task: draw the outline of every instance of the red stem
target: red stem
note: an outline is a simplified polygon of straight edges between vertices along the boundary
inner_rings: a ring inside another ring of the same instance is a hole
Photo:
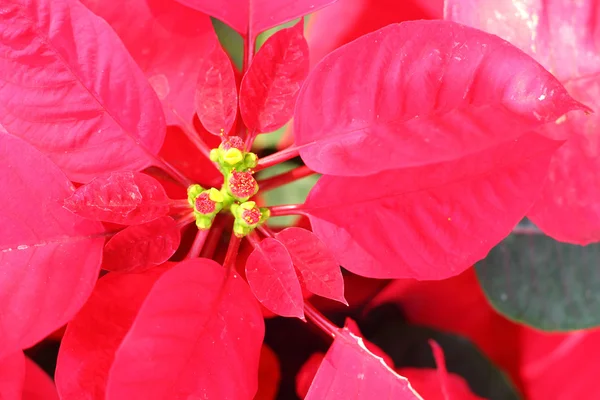
[[[335,339],[336,336],[339,332],[339,328],[336,326],[324,316],[311,304],[305,300],[304,311],[306,318],[329,336]]]
[[[293,145],[285,149],[260,159],[256,168],[255,167],[255,172],[263,169],[286,161],[296,157],[299,155],[299,148]]]
[[[258,184],[261,191],[262,192],[276,188],[287,184],[306,177],[316,173],[310,169],[306,166],[301,166],[291,170],[287,172],[273,177],[258,181]]]
[[[167,173],[173,178],[181,185],[186,188],[190,186],[193,182],[177,169],[160,156],[156,155],[155,158],[158,164],[157,166]]]
[[[235,260],[238,254],[239,246],[240,248],[241,239],[232,232],[230,239],[229,244],[223,265],[227,270],[233,269],[235,266]]]
[[[208,236],[210,229],[199,229],[196,235],[193,243],[186,257],[188,259],[199,257],[200,254]]]
[[[250,243],[253,247],[254,248],[258,247],[261,240],[260,239],[256,232],[253,231],[248,235],[246,237]]]
[[[213,256],[219,243],[222,234],[225,228],[225,222],[228,218],[225,218],[221,215],[217,215],[214,221],[208,237],[200,254],[200,257],[207,258],[213,258]]]
[[[290,205],[278,205],[269,207],[270,212],[272,217],[282,216],[295,215],[304,215],[308,214],[304,210],[304,204],[292,204]]]

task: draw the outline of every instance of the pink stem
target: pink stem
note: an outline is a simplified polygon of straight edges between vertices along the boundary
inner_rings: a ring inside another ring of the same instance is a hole
[[[274,237],[274,235],[272,231],[265,225],[261,225],[256,228],[266,237],[270,237],[270,238]]]
[[[224,218],[219,218],[223,216],[218,215],[214,221],[208,238],[204,245],[199,257],[208,258],[212,258],[215,252],[220,239],[223,232],[225,228]]]
[[[177,169],[169,163],[162,157],[156,155],[155,158],[158,164],[157,166],[162,169],[177,181],[181,185],[185,187],[189,187],[193,182]]]
[[[205,157],[210,159],[210,153],[211,149],[202,139],[191,125],[181,117],[175,109],[171,110],[176,117],[180,121],[182,130],[186,136],[194,145]]]
[[[185,214],[178,219],[177,222],[177,226],[180,228],[185,226],[189,224],[194,221],[195,221],[195,217],[193,213],[193,212],[190,211],[189,213]]]
[[[305,300],[304,311],[306,318],[329,336],[335,339],[335,338],[339,332],[339,328],[336,326],[324,316],[311,304]]]
[[[301,166],[291,170],[287,172],[273,177],[258,181],[258,184],[261,191],[262,192],[276,188],[287,184],[306,177],[316,173],[310,169],[306,166]]]
[[[260,239],[256,232],[253,231],[248,235],[246,237],[252,246],[255,248],[259,246],[261,240]]]
[[[272,217],[280,216],[297,215],[308,215],[304,210],[304,204],[292,204],[290,205],[278,205],[269,207],[270,212]]]
[[[255,172],[263,169],[286,161],[296,157],[299,155],[299,147],[293,146],[289,147],[259,160]]]
[[[199,229],[197,233],[191,248],[188,253],[185,259],[189,259],[199,257],[200,254],[208,236],[210,229]]]

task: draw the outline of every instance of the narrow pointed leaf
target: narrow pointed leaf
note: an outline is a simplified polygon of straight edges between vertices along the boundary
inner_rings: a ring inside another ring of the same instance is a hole
[[[480,397],[475,395],[471,392],[467,383],[463,378],[458,375],[449,373],[447,371],[442,348],[434,341],[431,340],[429,342],[432,348],[437,370],[426,368],[404,368],[397,371],[409,379],[411,383],[425,399],[432,400],[484,400]]]
[[[151,156],[159,151],[165,132],[164,116],[158,99],[144,76],[110,27],[76,0],[15,0],[7,4],[0,14],[0,24],[3,28],[0,39],[0,122],[11,134],[22,137],[48,155],[73,180],[86,183],[97,174],[123,169],[141,169],[152,163]]]
[[[281,316],[304,318],[303,304],[304,305],[301,287],[290,254],[284,245],[276,239],[266,238],[257,245],[246,261],[245,271],[249,286],[256,297],[267,309]]]
[[[560,143],[532,133],[460,160],[427,166],[387,171],[368,177],[343,177],[323,176],[308,196],[305,209],[309,214],[314,233],[323,241],[346,269],[363,276],[382,278],[444,279],[458,274],[484,257],[494,245],[507,236],[535,200],[546,176],[550,159]]]
[[[74,192],[74,188],[63,173],[46,157],[21,139],[5,134],[0,134],[0,163],[4,172],[0,175],[0,186],[6,195],[0,198],[0,302],[0,331],[2,335],[0,354],[29,347],[67,322],[83,304],[91,292],[99,272],[102,248],[104,243],[103,228],[99,223],[82,219],[62,207],[63,200]]]
[[[107,400],[141,398],[150,400],[186,398],[233,399],[251,399],[256,392],[260,350],[264,334],[264,322],[257,303],[247,285],[237,274],[228,272],[214,261],[206,259],[194,259],[180,263],[162,275],[144,302],[133,324],[116,353],[107,384]]]
[[[0,358],[0,399],[5,400],[21,400],[24,383],[25,373],[25,357],[21,351],[18,351],[14,353],[6,355]]]
[[[56,370],[56,384],[62,400],[73,400],[90,398],[104,399],[107,379],[117,350],[133,324],[139,310],[154,284],[170,266],[166,265],[136,274],[125,274],[109,273],[100,279],[88,301],[77,315],[68,325],[60,346]]]
[[[302,158],[311,169],[324,174],[364,176],[390,169],[417,166],[457,159],[519,136],[536,127],[555,120],[567,112],[584,107],[572,99],[558,81],[531,58],[495,36],[448,21],[412,21],[391,25],[364,36],[326,56],[308,77],[299,95],[294,118],[294,135]]]
[[[210,15],[224,22],[243,35],[247,35],[249,28],[254,36],[268,29],[316,11],[336,1],[337,0],[176,0],[181,3]]]
[[[235,121],[237,110],[237,89],[233,67],[232,63],[220,44],[216,42],[211,50],[201,59],[195,97],[195,105],[198,116],[204,127],[211,133],[215,135],[221,135],[229,133]]]
[[[348,398],[359,400],[379,399],[387,400],[422,399],[411,386],[407,379],[397,374],[384,363],[381,359],[370,352],[364,345],[362,338],[353,334],[345,328],[340,330],[322,362],[305,399],[306,400],[334,400]]]
[[[165,262],[173,255],[179,246],[181,239],[181,231],[174,219],[167,215],[147,223],[128,227],[119,232],[108,241],[104,248],[103,269],[122,272],[139,272]]]
[[[498,35],[529,54],[560,79],[572,96],[597,111],[600,107],[600,56],[597,50],[598,46],[600,9],[594,0],[585,0],[575,3],[559,0],[539,0],[524,2],[501,1],[492,3],[480,0],[457,1],[447,0],[446,18]],[[600,130],[600,114],[582,115],[575,113],[565,116],[543,128],[543,133],[551,137],[568,138],[567,142],[555,155],[550,167],[549,177],[538,200],[528,215],[545,233],[558,240],[582,245],[600,241],[600,214],[597,210],[597,205],[600,201],[600,176],[594,172],[600,167],[600,142],[598,138]]]
[[[186,123],[191,123],[194,112],[194,97],[195,89],[192,83],[198,75],[200,67],[207,52],[217,41],[209,16],[181,5],[174,0],[143,0],[107,1],[84,0],[83,3],[95,13],[107,21],[119,36],[133,58],[142,70],[162,103],[168,124],[181,124],[180,116]]]
[[[41,369],[37,364],[27,357],[25,359],[25,376],[23,388],[22,398],[18,398],[21,400],[59,400],[57,391],[53,381],[48,374]]]
[[[287,123],[292,117],[297,96],[301,86],[308,73],[309,68],[308,45],[303,35],[303,21],[299,21],[295,26],[278,31],[265,42],[255,57],[242,81],[240,91],[240,109],[241,115],[246,125],[251,132],[261,133],[275,131]]]
[[[97,177],[87,184],[80,187],[68,198],[63,201],[66,209],[82,217],[89,219],[128,225],[139,224],[151,221],[165,215],[169,212],[170,201],[160,183],[150,175],[128,171],[121,171]]]
[[[529,232],[525,231],[510,235],[491,251],[486,258],[477,264],[476,269],[479,281],[489,301],[495,309],[508,318],[541,330],[556,331],[569,331],[600,326],[600,299],[597,294],[600,290],[600,272],[597,267],[600,260],[600,244],[593,244],[582,246],[561,243],[539,232]]]
[[[344,282],[339,264],[327,247],[316,235],[305,229],[292,227],[283,230],[275,235],[276,239],[283,243],[291,256],[294,266],[300,272],[299,276],[300,282],[306,289],[315,294],[335,300],[347,304],[344,295]]]

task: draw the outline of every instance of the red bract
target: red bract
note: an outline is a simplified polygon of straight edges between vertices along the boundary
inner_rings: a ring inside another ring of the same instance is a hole
[[[412,388],[407,379],[398,375],[378,357],[372,354],[365,346],[362,338],[351,333],[347,327],[339,330],[333,343],[322,362],[304,400],[334,400],[346,398],[367,399],[422,399]]]
[[[280,30],[267,40],[256,55],[242,81],[240,91],[240,112],[247,127],[251,132],[260,133],[275,131],[283,126],[292,116],[296,99],[302,83],[306,77],[309,68],[308,45],[303,35],[303,20],[293,27]]]
[[[62,207],[63,200],[71,195],[74,189],[63,173],[46,157],[22,140],[7,134],[0,134],[0,157],[4,169],[0,179],[0,187],[11,195],[0,197],[0,328],[3,337],[0,346],[0,356],[32,345],[70,320],[89,296],[99,272],[103,242],[102,227],[99,223],[82,219]]]
[[[113,236],[104,247],[103,269],[112,271],[127,272],[139,272],[165,262],[173,255],[179,246],[181,238],[180,228],[171,217],[165,216],[144,224],[127,227]]]
[[[390,26],[367,35],[331,53],[312,71],[299,95],[294,120],[294,135],[302,158],[309,167],[317,172],[334,175],[367,175],[390,169],[410,167],[457,159],[517,137],[534,128],[557,119],[568,111],[585,108],[571,98],[557,80],[528,56],[494,36],[453,23],[441,21],[415,21]]]
[[[263,31],[315,11],[332,3],[337,0],[176,0],[181,3],[206,13],[223,21],[243,35],[255,36]]]
[[[165,129],[164,117],[159,101],[140,70],[110,27],[75,0],[15,0],[7,4],[0,14],[2,30],[0,69],[0,123],[12,134],[23,138],[48,155],[74,181],[87,182],[98,174],[123,169],[139,169],[151,164],[163,141]]]
[[[247,279],[253,293],[262,304],[270,310],[279,315],[304,319],[302,291],[298,280],[290,254],[282,243],[275,239],[267,238],[256,245],[254,250],[247,259],[245,270]]]
[[[276,239],[284,244],[290,255],[294,265],[299,273],[298,277],[301,285],[311,292],[315,294],[341,302],[347,305],[344,295],[344,283],[341,271],[338,263],[327,247],[318,237],[308,230],[294,227],[283,230],[275,235]]]
[[[103,221],[127,225],[139,224],[151,221],[165,215],[169,212],[170,201],[160,183],[149,175],[127,171],[121,171],[98,177],[74,191],[72,195],[64,200],[64,207],[73,213],[85,218],[98,221]]]
[[[595,108],[600,107],[600,56],[598,52],[600,28],[595,22],[600,16],[600,11],[595,0],[585,0],[575,3],[558,0],[541,1],[537,0],[518,4],[508,0],[491,2],[476,0],[462,1],[448,0],[445,17],[498,35],[514,44],[529,54],[559,78],[573,97]],[[600,240],[600,213],[597,208],[600,198],[600,177],[596,172],[600,167],[600,143],[597,138],[600,127],[600,117],[596,114],[589,116],[570,114],[543,128],[540,132],[549,136],[569,139],[553,158],[548,179],[538,200],[528,215],[544,232],[559,240],[580,244],[586,244]]]
[[[40,367],[28,358],[25,358],[25,374],[22,397],[18,398],[21,400],[59,400],[59,399],[56,389],[52,380]]]
[[[198,77],[203,60],[206,55],[206,49],[218,42],[208,16],[181,5],[174,0],[131,0],[111,2],[88,0],[81,1],[95,13],[107,21],[120,37],[129,52],[146,76],[163,105],[167,121],[172,124],[179,124],[183,121],[191,123],[194,112],[194,87],[192,83]]]
[[[0,358],[0,398],[8,400],[21,400],[24,382],[25,372],[25,358],[22,352],[20,351],[6,355]]]
[[[215,135],[221,135],[229,133],[235,121],[238,103],[237,89],[233,67],[229,58],[218,42],[215,42],[213,48],[202,59],[199,69],[198,81],[196,87],[195,104],[199,119],[205,128],[211,133]]]
[[[508,234],[529,208],[538,194],[547,172],[549,159],[561,143],[529,133],[517,140],[506,142],[458,160],[420,167],[386,171],[368,177],[344,177],[324,176],[317,183],[308,197],[304,210],[309,214],[314,231],[327,245],[344,267],[360,275],[381,278],[443,279],[456,275],[484,257],[490,249]]]

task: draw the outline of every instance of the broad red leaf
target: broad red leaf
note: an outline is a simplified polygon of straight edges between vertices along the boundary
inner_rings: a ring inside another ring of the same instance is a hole
[[[181,231],[174,219],[169,216],[165,216],[144,224],[130,226],[119,232],[108,241],[104,248],[103,269],[112,271],[127,272],[139,272],[165,262],[173,255],[179,246],[181,239]]]
[[[151,221],[165,215],[169,212],[170,201],[160,183],[150,175],[128,171],[121,171],[97,177],[87,184],[80,187],[68,198],[64,199],[64,208],[82,217],[89,219],[128,225],[139,224]]]
[[[534,201],[545,179],[550,158],[560,143],[532,133],[459,160],[426,166],[387,171],[367,177],[344,177],[322,176],[307,198],[305,210],[309,213],[314,232],[330,249],[345,268],[360,275],[381,278],[444,279],[458,274],[484,257],[492,247],[509,234]]]
[[[158,99],[144,76],[110,27],[76,0],[13,0],[4,6],[0,15],[1,35],[0,52],[3,56],[0,60],[0,121],[9,132],[25,139],[47,154],[73,181],[87,182],[97,174],[124,169],[141,169],[152,163],[152,158],[160,149],[165,133],[164,116]]]
[[[161,101],[169,124],[180,124],[181,121],[173,111],[190,124],[194,113],[194,89],[193,83],[198,75],[200,67],[207,52],[217,41],[209,16],[179,4],[174,0],[136,0],[112,1],[82,0],[85,5],[108,22],[119,36],[136,62],[145,74]]]
[[[294,265],[299,272],[299,276],[300,284],[312,293],[335,300],[339,301],[347,305],[344,295],[344,282],[339,264],[327,247],[318,237],[308,230],[300,228],[292,227],[283,230],[275,235],[276,239],[283,243],[291,256]]]
[[[0,358],[0,399],[5,400],[21,400],[25,376],[25,357],[21,351],[18,351],[14,353],[6,355]]]
[[[176,0],[181,3],[206,13],[224,22],[243,35],[247,35],[249,30],[254,37],[261,32],[318,10],[336,1],[337,0]]]
[[[318,172],[335,175],[368,175],[390,169],[423,165],[460,158],[519,136],[541,124],[554,121],[568,111],[585,108],[570,97],[560,83],[531,58],[495,36],[447,21],[413,21],[389,26],[364,36],[332,53],[321,61],[308,77],[299,95],[294,118],[294,133],[301,157],[310,168]]]
[[[117,350],[107,383],[107,399],[170,399],[185,398],[234,399],[251,399],[257,391],[257,377],[260,351],[264,333],[264,324],[258,305],[246,283],[234,272],[228,273],[223,267],[209,259],[193,259],[180,263],[165,273],[155,285],[140,309],[134,323]]]
[[[394,368],[394,363],[390,356],[385,353],[380,347],[363,338],[362,340],[364,345],[367,349],[370,352],[374,355],[381,358],[382,361],[388,366]],[[345,328],[349,330],[353,335],[360,337],[361,333],[359,328],[355,321],[354,321],[349,318],[347,318],[345,322]]]
[[[127,274],[109,273],[100,279],[88,301],[74,319],[69,323],[61,344],[57,362],[56,377],[57,388],[62,400],[95,399],[104,399],[107,379],[117,350],[133,324],[141,306],[155,283],[170,266],[166,265],[136,274]]]
[[[292,117],[297,96],[301,86],[308,73],[309,68],[308,45],[303,35],[303,20],[292,27],[280,30],[273,35],[265,42],[256,55],[242,81],[240,91],[240,109],[241,115],[246,125],[251,132],[261,133],[274,131],[282,127]]]
[[[275,400],[279,391],[279,387],[281,378],[280,364],[276,354],[264,343],[261,350],[259,369],[258,373],[259,375],[259,384],[257,393],[253,400]]]
[[[412,388],[407,379],[397,374],[384,363],[382,359],[371,353],[365,346],[362,338],[352,333],[348,328],[340,329],[319,368],[307,395],[305,400],[334,400],[349,398],[360,400],[380,399],[384,400],[422,399]]]
[[[25,358],[25,376],[22,397],[19,397],[20,400],[59,400],[58,394],[53,381],[37,364],[28,358]]]
[[[195,105],[198,116],[204,127],[211,133],[215,135],[221,135],[229,133],[235,121],[237,112],[237,88],[233,66],[228,56],[217,41],[211,50],[201,59],[195,97]]]
[[[546,333],[525,327],[521,336],[521,375],[525,389],[525,398],[533,400],[558,399],[594,399],[600,397],[600,389],[597,383],[597,376],[594,372],[600,368],[600,360],[592,355],[600,352],[600,331],[596,330],[580,331],[566,334]],[[565,381],[567,376],[569,380],[567,385]]]
[[[63,200],[74,192],[74,188],[63,173],[44,155],[20,139],[7,134],[0,134],[0,156],[3,172],[0,176],[0,186],[5,194],[0,200],[0,299],[0,330],[2,338],[0,345],[0,355],[31,346],[70,320],[89,296],[99,273],[104,238],[102,224],[82,219],[62,207]]]
[[[561,80],[572,96],[596,110],[600,109],[600,54],[597,50],[600,45],[600,26],[596,22],[600,16],[600,9],[595,0],[585,0],[575,3],[562,0],[536,0],[520,3],[506,0],[490,3],[483,0],[470,0],[466,1],[448,0],[447,4],[446,17],[500,36],[527,52]],[[590,116],[571,114],[545,127],[542,133],[554,137],[570,138],[567,142],[555,155],[550,166],[549,178],[543,188],[541,196],[528,215],[544,232],[558,240],[579,244],[586,244],[600,240],[600,214],[597,206],[600,201],[600,176],[594,172],[600,168],[600,140],[600,117],[597,113]]]
[[[484,400],[472,393],[466,381],[458,375],[448,373],[445,362],[442,348],[434,341],[430,339],[430,343],[437,366],[437,370],[425,368],[404,368],[397,371],[402,375],[407,377],[413,386],[425,399],[432,400]]]
[[[245,269],[247,281],[256,298],[267,308],[278,315],[289,317],[296,317],[304,319],[303,307],[304,303],[300,284],[298,280],[290,254],[284,245],[276,239],[266,238],[261,241],[247,259]]]
[[[315,13],[309,18],[306,31],[307,40],[309,44],[311,65],[314,65],[333,50],[363,35],[384,27],[390,24],[409,20],[430,19],[442,19],[444,0],[405,0],[401,1],[393,0],[341,0]]]

